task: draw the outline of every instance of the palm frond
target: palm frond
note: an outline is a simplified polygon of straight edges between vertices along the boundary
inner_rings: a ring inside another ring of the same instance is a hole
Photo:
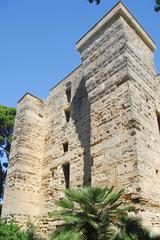
[[[141,224],[140,220],[135,218],[130,218],[126,216],[121,218],[121,223],[123,226],[123,230],[121,232],[121,237],[117,238],[119,240],[123,239],[124,234],[130,237],[130,239],[140,240],[142,239],[149,240],[153,240],[155,239],[160,240],[160,236],[152,236],[149,230],[145,229]]]
[[[56,210],[58,211],[51,212],[48,214],[50,218],[51,217],[55,219],[63,219],[63,217],[67,215],[72,214],[72,212],[71,211],[61,210]]]
[[[72,200],[66,199],[62,199],[56,202],[57,207],[58,206],[65,209],[73,209],[74,208],[74,204]]]
[[[89,187],[83,187],[85,188],[69,189],[65,189],[65,198],[61,200],[56,203],[61,209],[51,214],[54,218],[58,220],[62,220],[63,225],[59,226],[53,235],[55,240],[66,240],[70,239],[75,240],[81,240],[85,238],[87,240],[91,239],[100,240],[107,240],[112,239],[113,235],[115,235],[115,227],[117,227],[117,223],[121,217],[127,214],[127,209],[129,208],[124,208],[122,202],[122,198],[124,194],[124,189],[116,192],[113,187],[109,188]]]
[[[85,240],[85,237],[83,231],[78,231],[80,230],[70,227],[61,226],[52,234],[51,239],[54,240]]]

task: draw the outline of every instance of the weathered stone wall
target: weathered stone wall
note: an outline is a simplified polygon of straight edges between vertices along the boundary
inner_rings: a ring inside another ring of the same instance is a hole
[[[124,6],[120,3],[86,34],[77,44],[77,48],[81,56],[82,64],[74,71],[50,91],[48,98],[44,102],[28,94],[19,102],[11,154],[10,168],[7,181],[8,185],[5,195],[5,202],[3,210],[3,216],[14,215],[19,219],[26,219],[27,215],[37,219],[37,223],[42,232],[50,232],[58,223],[48,218],[48,213],[56,210],[55,201],[63,197],[63,190],[67,187],[76,187],[89,185],[96,186],[109,186],[113,185],[118,189],[124,187],[126,191],[126,199],[135,205],[137,214],[142,217],[144,224],[148,227],[153,226],[155,230],[160,230],[160,179],[159,175],[160,169],[160,152],[159,148],[160,140],[160,97],[158,93],[160,88],[160,78],[156,76],[154,64],[154,43]]]
[[[160,227],[159,223],[160,221],[160,179],[159,175],[160,167],[160,152],[159,148],[160,142],[160,135],[158,127],[157,116],[159,101],[157,98],[157,90],[158,86],[157,84],[154,63],[154,57],[153,52],[135,32],[128,24],[127,22],[123,20],[123,24],[125,28],[127,39],[126,47],[128,68],[130,79],[129,85],[131,100],[131,108],[130,123],[131,121],[135,140],[134,144],[136,148],[136,157],[137,161],[136,164],[138,172],[138,179],[139,185],[137,191],[136,205],[139,210],[138,214],[143,217],[145,225],[149,226]]]
[[[62,197],[63,197],[63,191],[66,185],[65,180],[63,169],[63,165],[70,164],[70,187],[79,186],[83,186],[83,149],[80,142],[79,142],[76,130],[76,124],[78,124],[74,122],[74,113],[77,119],[77,120],[81,126],[81,132],[85,138],[86,127],[85,129],[85,111],[86,105],[85,96],[82,96],[83,90],[83,86],[81,86],[81,66],[72,73],[67,77],[58,85],[52,89],[46,101],[45,116],[46,121],[45,134],[45,141],[44,156],[42,178],[42,189],[41,191],[43,195],[42,202],[42,206],[44,218],[43,217],[42,222],[47,218],[51,224],[47,224],[48,232],[52,228],[53,230],[52,224],[52,220],[49,220],[47,217],[48,212],[52,212],[55,208],[55,201]],[[80,104],[82,107],[81,112],[75,114],[73,110],[74,104]],[[70,102],[67,101],[66,90],[67,86],[71,87],[71,97]],[[70,110],[70,117],[69,122],[66,121],[65,112],[66,110]],[[68,152],[64,152],[63,144],[68,142]],[[77,96],[75,101],[74,96]],[[76,91],[80,91],[79,93]]]
[[[12,146],[11,150],[9,168],[7,179],[7,188],[5,192],[4,200],[4,204],[2,214],[3,217],[9,216],[15,218],[22,226],[28,217],[28,216],[35,221],[41,214],[40,203],[41,195],[40,197],[41,179],[42,163],[44,151],[44,117],[43,119],[44,111],[44,105],[43,101],[27,93],[19,103],[17,108],[17,112],[15,125],[14,130]]]
[[[129,97],[128,78],[129,80],[127,65],[127,60],[125,55],[126,49],[126,37],[121,17],[115,18],[107,25],[98,32],[96,37],[90,40],[90,46],[86,45],[86,50],[84,45],[82,50],[80,49],[83,64],[82,67],[86,82],[90,105],[90,117],[91,153],[93,161],[92,172],[93,170],[92,179],[93,185],[101,185],[105,186],[110,184],[121,187],[125,184],[127,188],[130,184],[131,172],[135,177],[136,173],[135,169],[130,166],[134,161],[134,156],[133,152],[134,148],[132,139],[128,141],[130,135],[127,128],[128,124],[128,113],[130,109]]]

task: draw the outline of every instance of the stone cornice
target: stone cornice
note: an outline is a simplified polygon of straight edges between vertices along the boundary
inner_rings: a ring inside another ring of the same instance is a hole
[[[118,2],[118,4],[113,8],[95,25],[91,28],[91,30],[86,33],[76,44],[76,48],[80,51],[84,46],[84,45],[90,41],[92,37],[100,31],[106,25],[112,20],[118,16],[122,16],[126,21],[136,32],[150,49],[153,51],[155,50],[156,46],[154,42],[151,38],[145,31],[138,21],[135,18],[123,4],[122,2]]]

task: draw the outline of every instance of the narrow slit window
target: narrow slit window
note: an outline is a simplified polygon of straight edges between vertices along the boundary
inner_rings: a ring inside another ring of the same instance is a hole
[[[67,122],[69,122],[70,118],[70,109],[66,109],[65,112],[66,123]]]
[[[70,164],[68,163],[66,164],[65,164],[61,167],[63,167],[64,178],[65,182],[65,187],[68,188],[70,187]]]
[[[64,153],[68,152],[68,142],[65,142],[63,145],[63,147]]]
[[[67,102],[70,103],[71,99],[71,86],[69,86],[66,90],[65,94],[66,92]]]
[[[157,120],[159,132],[160,132],[160,113],[157,112],[156,115],[157,113]]]

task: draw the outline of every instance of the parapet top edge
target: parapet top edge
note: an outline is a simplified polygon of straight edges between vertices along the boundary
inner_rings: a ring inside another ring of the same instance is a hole
[[[82,64],[81,64],[78,66],[65,77],[61,80],[54,86],[50,89],[50,92],[54,89],[60,84],[64,81],[75,72],[80,68],[81,68]]]
[[[144,29],[141,25],[128,9],[124,4],[120,1],[104,16],[85,34],[82,37],[76,44],[76,49],[79,50],[90,40],[95,33],[96,33],[102,28],[112,19],[117,16],[121,16],[135,29],[138,34],[148,46],[152,51],[154,51],[156,47],[156,45],[155,43],[149,35]]]
[[[28,92],[26,92],[19,100],[17,103],[19,104],[27,95],[29,95],[34,98],[38,99],[39,101],[43,102],[43,99],[40,98]]]

